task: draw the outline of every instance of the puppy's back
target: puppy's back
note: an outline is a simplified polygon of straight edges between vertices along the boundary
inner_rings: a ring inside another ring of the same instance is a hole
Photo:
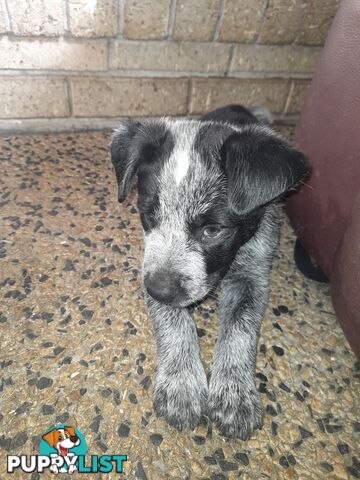
[[[265,107],[258,106],[246,108],[240,105],[235,105],[235,104],[219,108],[204,115],[199,119],[202,121],[214,121],[222,123],[228,123],[237,126],[252,123],[272,124],[273,120],[271,114],[267,108]]]

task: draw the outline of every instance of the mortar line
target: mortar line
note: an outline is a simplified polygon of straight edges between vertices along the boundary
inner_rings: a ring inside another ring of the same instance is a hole
[[[291,98],[294,88],[294,82],[291,78],[290,83],[290,85],[287,97],[285,103],[284,108],[281,115],[282,119],[285,116],[288,109]]]
[[[111,62],[113,55],[113,43],[111,39],[108,39],[107,44],[107,72],[111,70]]]
[[[62,35],[51,37],[42,34],[42,35],[31,36],[29,35],[19,36],[13,33],[14,32],[10,32],[6,35],[9,40],[20,43],[18,44],[29,42],[34,42],[51,43],[55,44],[59,43],[59,40],[63,40],[69,43],[75,43],[83,44],[86,42],[90,44],[92,43],[97,44],[102,43],[110,38],[115,38],[117,37],[101,36],[94,37],[80,36],[70,36],[72,37]]]
[[[173,32],[174,25],[175,21],[176,11],[176,1],[178,0],[170,0],[168,17],[168,21],[166,39],[171,39]]]
[[[225,77],[228,77],[230,69],[232,68],[234,58],[235,54],[235,44],[232,44],[230,47],[229,57],[228,60],[225,71]]]
[[[118,0],[118,6],[117,25],[117,37],[119,38],[123,38],[124,22],[124,15],[125,11],[124,0]]]
[[[7,3],[7,0],[0,0],[0,4],[4,5],[3,6],[4,15],[5,19],[5,23],[6,29],[10,32],[12,32],[12,23],[10,14]]]
[[[72,90],[71,79],[68,77],[66,77],[66,81],[68,97],[69,108],[70,114],[70,118],[74,118],[73,98],[73,94]]]
[[[186,104],[186,115],[189,115],[190,111],[190,106],[192,98],[193,88],[193,79],[190,77],[188,80],[188,88]]]
[[[201,78],[216,79],[224,79],[225,70],[217,71],[205,71],[201,72],[186,70],[175,72],[172,70],[147,70],[125,69],[95,70],[67,70],[45,69],[23,69],[5,68],[0,70],[0,77],[6,78],[12,76],[32,77],[47,76],[59,77],[68,76],[76,76],[100,78],[123,78],[168,79],[184,79],[189,76]],[[313,73],[275,72],[245,72],[232,72],[226,78],[237,80],[243,79],[256,80],[268,80],[272,79],[283,80],[311,80]]]
[[[263,12],[260,25],[259,30],[254,43],[257,44],[258,44],[263,28],[265,23],[267,14],[270,4],[270,0],[266,0],[265,6]]]
[[[64,27],[64,33],[70,33],[70,20],[69,7],[68,0],[62,0],[61,5],[62,3],[62,8],[64,16],[63,29]]]
[[[216,23],[213,37],[213,41],[217,41],[222,23],[225,11],[225,0],[220,0],[219,9],[219,11]]]

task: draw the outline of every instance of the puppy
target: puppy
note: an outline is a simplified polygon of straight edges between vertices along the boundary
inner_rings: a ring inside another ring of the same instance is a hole
[[[178,120],[165,118],[156,120],[123,121],[112,136],[111,154],[118,184],[118,201],[124,202],[136,176],[138,180],[138,206],[144,231],[145,245],[143,268],[144,293],[156,340],[157,364],[153,402],[156,413],[178,429],[195,427],[203,414],[207,414],[226,436],[248,439],[254,430],[262,426],[262,409],[255,383],[255,366],[258,336],[268,297],[269,272],[278,236],[278,203],[285,193],[294,187],[307,172],[307,163],[303,154],[291,147],[268,127],[260,124],[255,116],[244,107],[233,105],[216,110],[197,120]],[[219,313],[219,332],[214,351],[209,383],[201,362],[196,328],[188,309],[217,287],[221,290]]]
[[[74,427],[70,426],[64,426],[64,428],[53,429],[42,437],[49,445],[57,450],[59,456],[65,457],[74,455],[74,453],[67,451],[70,449],[80,444],[80,440],[75,432]],[[63,468],[59,470],[56,465],[52,465],[50,469],[54,474],[66,472],[70,474],[77,470],[76,465],[70,465],[69,469]]]

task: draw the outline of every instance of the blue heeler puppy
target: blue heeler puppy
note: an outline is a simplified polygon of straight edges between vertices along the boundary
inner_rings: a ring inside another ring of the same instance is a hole
[[[274,250],[277,244],[279,201],[288,190],[293,188],[307,172],[307,164],[303,154],[294,149],[268,127],[259,123],[255,115],[241,106],[232,105],[209,113],[198,120],[178,120],[165,118],[156,120],[131,120],[123,122],[113,134],[111,153],[118,183],[118,200],[124,201],[136,177],[138,181],[138,205],[145,234],[145,247],[143,274],[145,297],[156,338],[157,364],[153,403],[157,414],[179,429],[196,427],[202,414],[207,414],[219,427],[223,434],[245,440],[262,424],[262,409],[254,379],[257,344],[263,315],[268,299],[269,274]],[[219,312],[220,326],[208,382],[200,357],[196,328],[188,308],[218,287],[221,291]]]

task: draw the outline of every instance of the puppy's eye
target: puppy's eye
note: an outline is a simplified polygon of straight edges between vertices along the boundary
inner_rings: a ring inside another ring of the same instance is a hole
[[[208,225],[204,227],[202,231],[202,237],[205,239],[211,239],[215,238],[220,235],[220,234],[223,230],[224,229],[220,226],[216,225]]]

